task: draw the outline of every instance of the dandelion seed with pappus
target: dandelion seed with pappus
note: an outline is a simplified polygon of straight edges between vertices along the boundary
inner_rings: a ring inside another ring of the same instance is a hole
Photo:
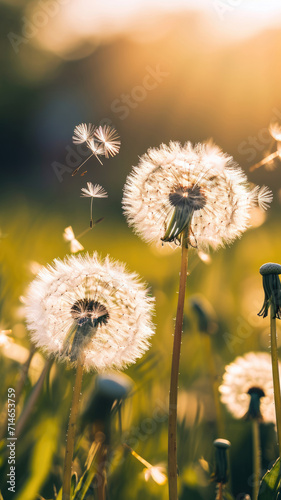
[[[109,156],[115,156],[119,151],[121,143],[120,139],[115,129],[107,125],[97,127],[90,123],[87,125],[83,123],[76,126],[74,130],[74,134],[72,138],[74,144],[79,144],[86,143],[88,148],[92,153],[80,166],[73,171],[72,176],[76,175],[82,166],[94,155],[101,164],[103,164],[99,156],[105,156],[107,159]]]
[[[163,144],[157,149],[152,147],[140,159],[139,163],[128,177],[124,188],[123,207],[128,223],[141,238],[150,243],[167,244],[175,248],[181,245],[181,268],[178,301],[172,359],[169,405],[168,469],[169,473],[169,500],[177,500],[177,468],[176,445],[177,421],[177,398],[179,367],[187,270],[188,248],[193,247],[200,251],[206,251],[210,248],[217,249],[231,243],[243,234],[249,226],[251,208],[257,204],[258,190],[252,191],[242,170],[231,158],[210,142],[194,146],[188,141],[183,147],[177,142],[170,142],[169,147]],[[262,204],[266,207],[268,195]]]
[[[90,228],[94,227],[93,226],[93,217],[92,212],[93,202],[93,198],[107,198],[108,196],[107,192],[105,191],[103,187],[98,184],[94,185],[90,182],[87,182],[87,188],[83,188],[81,189],[82,193],[81,197],[89,197],[91,198],[90,209]]]

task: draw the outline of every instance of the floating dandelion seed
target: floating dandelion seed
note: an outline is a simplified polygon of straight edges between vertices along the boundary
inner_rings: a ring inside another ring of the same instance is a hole
[[[99,157],[104,155],[107,159],[109,155],[113,156],[119,152],[121,142],[119,137],[116,131],[113,127],[107,126],[99,126],[98,128],[90,123],[88,126],[83,123],[75,127],[74,131],[73,142],[79,144],[86,142],[87,146],[92,152],[84,162],[78,167],[73,171],[72,176],[76,175],[82,166],[94,155],[102,165],[102,163]]]
[[[96,129],[94,134],[97,140],[100,142],[104,149],[104,154],[107,159],[109,155],[114,156],[118,153],[120,148],[121,142],[119,137],[115,129],[107,125],[103,127],[101,126]]]
[[[221,400],[233,416],[238,419],[242,418],[249,415],[251,399],[251,395],[255,395],[259,408],[258,409],[264,422],[276,423],[272,375],[271,357],[269,353],[259,352],[250,352],[243,356],[238,357],[230,364],[226,367],[221,386],[219,388],[221,395]]]
[[[273,199],[273,194],[271,190],[266,186],[262,186],[261,189],[259,185],[255,186],[251,192],[252,199],[255,204],[259,206],[262,210],[266,211],[269,207]]]
[[[14,341],[12,337],[11,339],[9,336],[12,332],[12,330],[0,330],[0,347],[4,346],[8,346],[9,345]]]
[[[63,237],[65,241],[70,242],[70,249],[71,253],[75,253],[79,251],[83,251],[85,249],[84,248],[80,242],[76,239],[72,228],[73,227],[69,226],[64,229]]]
[[[93,198],[104,198],[108,197],[108,195],[104,188],[98,184],[94,185],[90,182],[87,182],[87,188],[83,188],[81,189],[82,193],[81,197],[89,197],[91,198],[90,211],[90,228],[94,227],[93,226],[92,208],[93,206]]]
[[[273,123],[271,123],[269,127],[269,131],[272,137],[277,141],[281,141],[281,127],[279,123],[275,122]]]
[[[139,164],[128,177],[124,189],[123,206],[129,225],[133,227],[136,233],[148,242],[168,242],[174,247],[178,246],[184,230],[189,229],[189,244],[200,250],[206,250],[210,247],[217,249],[227,243],[231,243],[245,231],[249,224],[250,210],[254,203],[245,175],[241,169],[234,163],[232,158],[225,154],[217,147],[208,144],[199,144],[194,147],[188,142],[182,147],[179,143],[171,142],[169,146],[161,145],[159,149],[149,149],[147,153],[141,157]]]
[[[74,144],[81,144],[90,140],[91,140],[94,135],[94,134],[96,127],[92,124],[90,123],[87,125],[84,123],[77,125],[74,130],[74,134],[72,138]]]
[[[90,197],[95,198],[93,197],[100,198],[104,198],[108,197],[108,195],[104,188],[98,184],[94,185],[90,182],[87,182],[87,188],[83,188],[81,189],[82,193],[81,197]]]
[[[145,479],[147,482],[150,478],[154,480],[157,484],[162,485],[166,484],[167,482],[167,478],[166,471],[165,467],[164,467],[160,465],[156,465],[145,469],[144,472]]]
[[[141,463],[146,467],[144,470],[145,480],[148,481],[151,477],[157,484],[161,485],[164,485],[167,481],[166,468],[162,465],[161,464],[154,466],[137,453],[129,446],[125,443],[123,443],[124,448],[129,450],[132,456],[133,456]]]
[[[82,352],[85,357],[84,365],[88,370],[92,368],[99,371],[111,368],[121,369],[136,361],[149,348],[149,339],[153,333],[151,317],[153,299],[148,297],[146,288],[140,283],[136,274],[128,274],[122,264],[113,262],[107,257],[101,262],[96,253],[92,257],[88,255],[75,257],[71,256],[62,261],[56,259],[52,265],[42,269],[36,279],[31,284],[28,292],[26,307],[27,322],[33,340],[37,347],[43,348],[48,354],[52,354],[63,360],[76,362]]]

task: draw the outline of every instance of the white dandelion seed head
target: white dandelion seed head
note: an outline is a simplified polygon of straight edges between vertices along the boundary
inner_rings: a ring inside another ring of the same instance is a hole
[[[123,264],[111,261],[107,256],[102,262],[96,253],[92,255],[69,256],[62,261],[56,259],[53,264],[42,269],[37,277],[31,284],[28,291],[26,305],[26,313],[27,325],[31,333],[32,339],[36,346],[45,350],[47,354],[56,356],[62,360],[76,362],[69,354],[69,338],[70,332],[76,331],[71,349],[81,349],[85,357],[85,366],[87,370],[93,369],[100,372],[110,369],[123,369],[140,358],[149,347],[149,340],[155,331],[151,321],[154,300],[148,296],[146,287],[140,282],[137,275],[126,272]],[[91,334],[87,339],[77,335],[78,327],[82,329],[88,326],[87,332]]]
[[[211,247],[215,249],[232,242],[244,232],[249,225],[250,212],[253,202],[245,174],[233,161],[232,157],[225,154],[216,146],[211,143],[199,144],[194,146],[189,142],[182,146],[177,142],[170,142],[169,146],[163,144],[158,148],[149,149],[140,159],[139,163],[128,177],[124,189],[123,206],[129,225],[133,227],[136,233],[147,242],[161,243],[174,212],[176,203],[183,202],[184,198],[193,210],[193,214],[190,226],[190,244],[200,250],[207,251]],[[175,239],[168,242],[174,249],[178,246]]]
[[[101,143],[104,149],[104,155],[108,158],[109,155],[114,156],[118,153],[120,148],[121,142],[116,130],[112,127],[111,127],[107,125],[105,126],[99,126],[95,131],[94,135],[97,140]]]
[[[263,352],[250,352],[243,356],[239,356],[230,364],[226,366],[222,383],[219,389],[221,396],[221,400],[226,406],[229,411],[235,418],[240,419],[246,414],[249,408],[250,396],[247,392],[254,387],[259,388],[264,392],[265,396],[260,398],[260,409],[264,422],[276,422],[275,414],[274,395],[273,389],[271,357],[269,353]],[[279,373],[281,369],[281,365],[279,362]]]
[[[85,142],[87,142],[93,137],[96,127],[92,124],[90,123],[87,125],[84,123],[77,125],[74,130],[74,134],[72,138],[74,144],[81,144]]]
[[[265,211],[268,209],[273,199],[273,194],[271,190],[266,186],[262,186],[261,189],[258,185],[254,187],[250,193],[250,195],[252,199],[253,204],[258,206],[261,209]]]
[[[281,125],[277,122],[273,122],[275,123],[271,123],[269,127],[269,131],[272,137],[277,141],[281,141]]]
[[[150,478],[154,480],[157,484],[162,485],[166,484],[167,480],[166,468],[164,466],[160,465],[155,465],[157,466],[152,466],[148,468],[144,469],[145,482],[146,480],[147,482]]]
[[[91,182],[87,182],[87,188],[83,188],[81,189],[82,193],[82,197],[102,198],[104,198],[108,197],[108,195],[104,188],[98,184],[93,185]]]

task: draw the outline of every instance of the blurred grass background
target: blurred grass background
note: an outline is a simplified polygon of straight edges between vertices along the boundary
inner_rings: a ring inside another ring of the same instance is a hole
[[[156,332],[150,351],[138,364],[126,371],[136,383],[136,393],[123,406],[123,426],[139,454],[153,464],[166,462],[167,442],[167,407],[172,336],[177,298],[179,253],[161,253],[139,240],[127,226],[121,210],[122,189],[127,175],[147,148],[171,140],[199,142],[211,137],[245,169],[251,182],[268,185],[274,191],[274,202],[263,225],[250,230],[231,247],[212,255],[212,264],[206,265],[192,252],[187,297],[200,292],[209,300],[217,314],[218,331],[212,338],[213,354],[219,378],[233,357],[251,350],[269,350],[268,323],[256,315],[262,305],[263,295],[258,268],[266,261],[280,261],[280,162],[276,159],[275,170],[260,169],[249,174],[250,166],[264,157],[271,144],[267,129],[269,121],[281,119],[280,79],[281,18],[278,6],[269,19],[262,14],[262,2],[257,2],[253,12],[242,9],[252,2],[245,2],[220,18],[212,2],[198,10],[188,1],[173,10],[171,2],[155,3],[152,13],[146,3],[138,3],[139,10],[126,21],[121,12],[133,12],[133,6],[109,5],[106,16],[97,2],[70,2],[60,6],[57,14],[48,18],[44,26],[15,52],[7,35],[12,32],[22,37],[25,20],[33,21],[43,3],[14,1],[0,3],[2,40],[0,44],[2,63],[0,88],[1,114],[0,134],[2,163],[0,208],[1,329],[12,329],[14,342],[29,349],[20,297],[33,277],[30,266],[33,261],[43,265],[70,252],[62,237],[64,227],[71,225],[77,235],[88,227],[89,201],[80,198],[80,189],[89,181],[102,184],[109,194],[109,199],[94,201],[94,218],[105,217],[104,221],[80,239],[87,252],[97,251],[127,263],[128,269],[139,273],[149,285],[156,300]],[[213,467],[214,456],[212,442],[218,436],[203,337],[198,331],[195,314],[187,303],[180,375],[179,464],[181,479],[181,499],[214,499],[214,486],[198,461],[203,458]],[[5,499],[33,500],[39,492],[45,499],[54,498],[53,486],[60,489],[66,428],[73,381],[73,371],[54,364],[24,434],[17,442],[17,496],[6,491],[7,464],[1,453],[1,486]],[[61,183],[54,172],[54,161],[66,165],[71,139],[74,126],[82,122],[99,123],[103,121],[111,122],[117,129],[123,143],[119,155],[101,164],[91,158],[85,167],[87,173],[82,177],[64,173]],[[167,499],[167,487],[144,481],[143,466],[126,453],[124,461],[114,460],[109,485],[111,499]],[[251,429],[248,423],[235,421],[225,412],[226,438],[230,439],[231,487],[235,498],[241,500],[241,493],[251,493]],[[5,404],[8,387],[14,387],[21,370],[21,362],[9,358],[6,351],[0,347],[1,407]],[[277,454],[273,426],[262,425],[263,468],[267,468]],[[133,96],[144,95],[143,84],[146,75],[158,66],[167,74],[157,86],[138,101]],[[41,357],[30,375],[17,411],[22,409],[39,375],[43,361]],[[118,110],[125,94],[132,99],[125,119]],[[87,442],[82,443],[75,466],[78,472],[86,456]],[[159,410],[162,416],[150,430],[143,423]],[[84,392],[89,391],[96,375],[88,373],[84,380]],[[199,404],[200,420],[195,421]],[[119,439],[115,429],[112,439]]]

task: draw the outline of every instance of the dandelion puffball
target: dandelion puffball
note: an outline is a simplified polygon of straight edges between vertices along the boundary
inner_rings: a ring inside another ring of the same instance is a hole
[[[139,359],[149,347],[149,340],[154,332],[151,317],[153,306],[153,299],[149,296],[146,288],[139,280],[137,275],[126,272],[124,265],[113,261],[107,256],[102,262],[96,253],[92,255],[66,257],[63,261],[56,259],[53,264],[42,269],[29,288],[26,301],[26,313],[27,323],[33,341],[39,348],[43,348],[48,355],[56,355],[59,359],[75,363],[83,352],[85,368],[100,371],[111,369],[122,369]]]
[[[232,157],[225,154],[216,146],[210,143],[200,144],[194,146],[189,142],[182,146],[176,142],[170,142],[169,147],[163,144],[158,148],[149,149],[147,153],[141,157],[139,163],[128,177],[124,189],[123,206],[129,225],[133,227],[136,233],[147,242],[169,242],[173,247],[177,246],[183,231],[189,227],[189,241],[190,245],[200,250],[206,250],[210,247],[216,249],[227,243],[231,243],[245,231],[249,225],[250,209],[259,201],[257,190],[251,191],[244,173],[233,161]],[[270,193],[266,190],[266,201],[262,195],[264,209],[270,200]]]
[[[275,414],[274,396],[273,387],[271,358],[270,354],[265,352],[251,352],[236,358],[233,362],[226,367],[221,386],[219,388],[221,395],[221,400],[233,416],[238,419],[243,417],[248,413],[251,397],[251,393],[255,390],[257,394],[260,394],[260,412],[264,422],[271,422],[275,423],[276,419]],[[279,363],[279,371],[281,371],[281,366]]]

